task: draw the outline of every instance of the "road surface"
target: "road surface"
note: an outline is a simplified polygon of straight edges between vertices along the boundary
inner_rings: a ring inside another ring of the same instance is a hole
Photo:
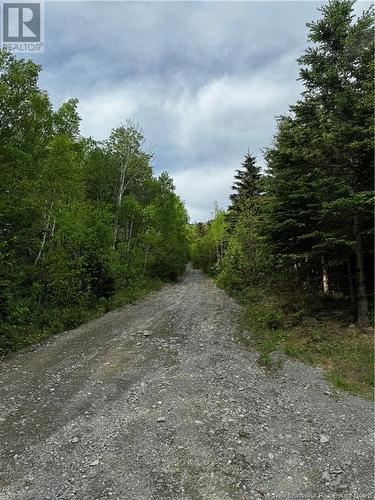
[[[173,499],[352,498],[372,498],[373,461],[372,456],[373,421],[372,404],[360,398],[332,390],[324,380],[320,370],[290,360],[273,376],[257,364],[257,355],[237,342],[239,307],[205,275],[189,267],[179,283],[167,286],[132,305],[126,306],[73,330],[56,336],[31,350],[18,353],[0,362],[0,499],[163,499]]]

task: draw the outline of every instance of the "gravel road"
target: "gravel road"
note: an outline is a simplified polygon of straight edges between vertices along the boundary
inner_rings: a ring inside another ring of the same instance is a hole
[[[132,305],[126,306],[68,332],[56,336],[32,350],[19,353],[0,362],[0,499],[169,499],[256,499],[373,498],[373,404],[360,398],[332,390],[324,380],[320,370],[287,359],[276,375],[267,374],[257,363],[257,356],[236,341],[239,307],[199,271],[189,268],[179,283],[167,286]]]

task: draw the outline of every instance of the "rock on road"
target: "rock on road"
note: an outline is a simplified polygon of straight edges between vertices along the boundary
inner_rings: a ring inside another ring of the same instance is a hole
[[[19,352],[0,363],[0,499],[17,499],[178,499],[345,498],[373,498],[373,461],[372,457],[373,421],[372,405],[369,401],[330,389],[319,370],[290,360],[273,376],[257,364],[257,356],[236,341],[239,307],[199,271],[189,268],[179,283],[167,286],[132,305],[128,305],[68,332],[56,336],[31,350]]]

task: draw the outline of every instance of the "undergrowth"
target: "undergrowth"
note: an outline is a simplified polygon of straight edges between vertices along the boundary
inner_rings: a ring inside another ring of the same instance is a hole
[[[350,311],[346,312],[332,307],[332,302],[327,309],[327,300],[317,301],[314,305],[300,303],[295,307],[285,306],[294,302],[290,297],[286,297],[281,293],[277,295],[271,295],[263,290],[251,290],[240,296],[243,305],[242,324],[242,339],[260,352],[259,362],[270,369],[275,368],[271,353],[277,350],[282,350],[288,355],[305,363],[320,367],[324,370],[326,379],[336,387],[367,398],[373,398],[374,390],[374,353],[373,336],[370,330],[364,332],[356,328],[351,321]],[[251,335],[246,335],[247,330]]]
[[[104,298],[99,299],[95,304],[91,304],[91,307],[78,305],[73,307],[40,310],[35,312],[35,316],[30,318],[29,325],[21,324],[3,325],[0,334],[0,357],[17,350],[31,346],[44,340],[52,335],[60,333],[64,331],[72,329],[88,321],[95,319],[108,312],[124,305],[134,302],[154,290],[158,290],[163,286],[163,282],[159,280],[148,279],[132,287],[119,291],[108,299]]]

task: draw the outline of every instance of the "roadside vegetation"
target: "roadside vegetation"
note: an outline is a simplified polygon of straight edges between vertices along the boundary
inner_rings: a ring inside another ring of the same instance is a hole
[[[322,302],[318,304],[302,303],[301,297],[293,296],[285,292],[277,296],[263,290],[255,290],[251,298],[244,301],[240,340],[260,353],[259,362],[271,370],[278,369],[280,361],[278,356],[273,358],[272,353],[282,350],[288,355],[305,363],[321,367],[325,372],[327,380],[337,387],[369,398],[373,398],[374,376],[374,351],[372,335],[356,327],[347,311],[333,308],[331,304]],[[299,306],[297,314],[291,304]]]
[[[373,8],[355,18],[352,1],[334,0],[321,8],[321,19],[309,24],[308,48],[298,61],[304,90],[300,100],[291,106],[288,115],[277,117],[277,131],[271,147],[265,150],[266,170],[262,172],[251,152],[247,153],[241,167],[235,174],[231,203],[227,211],[215,208],[212,221],[193,226],[192,257],[194,264],[214,276],[218,284],[244,304],[244,329],[251,332],[246,341],[253,342],[261,354],[260,361],[269,366],[272,360],[270,353],[280,348],[293,357],[324,368],[330,381],[337,386],[352,392],[371,396],[373,388],[373,325],[372,316],[373,286],[373,204],[374,200],[373,93],[374,50],[373,41]]]
[[[183,203],[175,193],[173,182],[167,173],[155,177],[151,166],[152,157],[144,148],[144,137],[138,126],[130,121],[114,129],[106,140],[98,141],[80,136],[77,99],[70,99],[54,112],[47,92],[38,87],[40,67],[29,60],[17,59],[4,51],[0,52],[0,354],[29,345],[51,334],[67,329],[140,296],[183,273],[188,257],[188,219]]]

